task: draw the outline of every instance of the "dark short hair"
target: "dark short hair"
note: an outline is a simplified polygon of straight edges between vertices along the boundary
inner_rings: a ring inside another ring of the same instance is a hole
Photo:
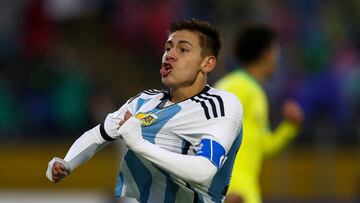
[[[199,33],[200,41],[200,45],[203,49],[202,54],[204,56],[212,55],[216,57],[217,57],[220,51],[221,47],[221,42],[220,35],[217,29],[210,24],[209,22],[196,19],[186,19],[184,20],[180,20],[172,23],[167,33],[170,35],[176,31],[185,30],[197,32]]]
[[[241,65],[250,63],[254,62],[260,58],[263,52],[270,48],[276,40],[276,32],[270,27],[266,25],[262,24],[249,24],[239,30],[235,44],[235,56],[238,61]]]

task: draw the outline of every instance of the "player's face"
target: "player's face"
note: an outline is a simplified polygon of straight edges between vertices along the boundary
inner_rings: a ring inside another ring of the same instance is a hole
[[[192,32],[187,30],[181,30],[173,33],[169,36],[167,41],[166,41],[164,54],[162,58],[162,64],[160,72],[162,79],[162,83],[166,86],[170,88],[177,88],[181,87],[190,86],[193,84],[200,73],[201,65],[204,59],[201,55],[202,48],[200,46],[200,38],[196,32]]]
[[[266,59],[266,63],[269,64],[265,67],[267,67],[266,73],[267,77],[271,77],[274,73],[275,72],[279,62],[280,49],[278,45],[275,44],[271,46],[269,50]]]

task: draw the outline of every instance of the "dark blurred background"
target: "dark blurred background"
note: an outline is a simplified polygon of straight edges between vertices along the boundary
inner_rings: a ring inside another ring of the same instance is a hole
[[[15,196],[13,192],[38,197],[48,191],[63,198],[63,191],[79,193],[83,191],[103,195],[108,203],[115,183],[116,171],[119,163],[116,146],[112,145],[93,158],[84,169],[80,167],[71,177],[63,183],[56,185],[47,182],[44,175],[47,163],[54,155],[63,157],[73,141],[85,131],[102,121],[108,113],[115,111],[129,98],[147,88],[163,88],[160,80],[159,69],[168,25],[176,19],[194,17],[210,21],[222,32],[223,47],[216,70],[210,76],[210,84],[238,66],[233,56],[233,42],[235,33],[242,24],[249,22],[266,22],[278,30],[281,46],[281,64],[273,79],[266,86],[270,104],[271,123],[275,125],[280,121],[281,105],[285,99],[292,98],[298,101],[304,109],[306,118],[302,132],[291,147],[278,157],[266,161],[261,181],[265,202],[359,202],[360,191],[360,1],[354,0],[341,1],[335,0],[254,0],[250,1],[228,0],[179,1],[172,0],[14,0],[0,2],[0,166],[0,202],[16,202],[21,200],[2,200],[1,196],[10,198]]]

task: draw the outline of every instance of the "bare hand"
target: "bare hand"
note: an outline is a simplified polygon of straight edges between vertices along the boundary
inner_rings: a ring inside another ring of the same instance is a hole
[[[232,193],[231,193],[227,195],[225,201],[225,203],[244,203],[244,201],[242,197],[236,194]]]
[[[119,126],[121,126],[133,115],[129,112],[131,111],[127,111],[124,116],[124,119],[119,122]]]
[[[304,114],[302,109],[297,102],[296,102],[292,100],[287,100],[284,104],[282,109],[283,113],[283,117],[288,120],[292,122],[297,125],[303,124],[302,123],[304,119]]]
[[[65,165],[59,162],[55,162],[53,165],[52,170],[52,177],[55,183],[59,182],[59,181],[68,176],[68,172],[67,174]]]

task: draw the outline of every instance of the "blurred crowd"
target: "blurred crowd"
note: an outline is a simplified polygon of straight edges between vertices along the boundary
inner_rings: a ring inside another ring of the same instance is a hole
[[[360,30],[360,2],[355,0],[346,1],[300,0],[256,0],[252,1],[222,0],[188,1],[166,0],[20,0],[16,1],[0,1],[0,140],[23,139],[53,139],[75,137],[87,129],[103,120],[107,113],[114,111],[130,97],[147,88],[162,88],[159,73],[160,62],[167,28],[170,22],[180,18],[194,17],[208,20],[217,26],[223,34],[224,45],[217,70],[209,79],[214,82],[228,71],[238,67],[233,55],[232,48],[233,35],[242,24],[251,21],[268,23],[277,30],[282,47],[281,64],[273,79],[266,87],[270,101],[271,119],[274,124],[278,121],[281,104],[286,98],[292,98],[298,101],[305,110],[306,122],[298,142],[308,143],[318,139],[325,142],[354,143],[360,138]]]

